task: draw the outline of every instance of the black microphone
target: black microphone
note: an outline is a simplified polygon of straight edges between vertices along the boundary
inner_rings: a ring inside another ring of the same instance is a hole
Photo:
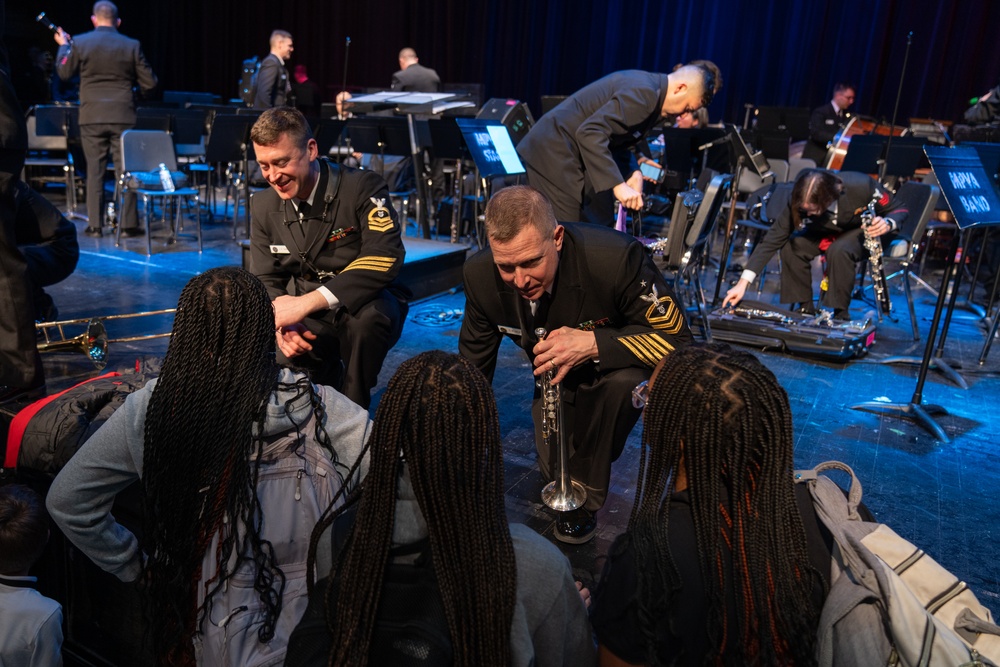
[[[36,21],[44,25],[54,34],[58,35],[61,29],[55,25],[51,22],[47,16],[46,12],[43,11],[36,16]],[[72,39],[70,38],[68,43],[72,44]]]
[[[58,33],[58,27],[53,24],[48,18],[45,12],[42,12],[36,17],[36,21],[45,25],[48,29],[54,33]]]

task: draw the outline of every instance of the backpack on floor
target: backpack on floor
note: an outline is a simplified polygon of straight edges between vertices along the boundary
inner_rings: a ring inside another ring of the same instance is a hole
[[[884,524],[863,521],[857,513],[863,490],[851,467],[839,462],[825,462],[810,470],[795,471],[796,482],[808,484],[817,515],[832,534],[835,544],[831,568],[831,589],[822,609],[817,638],[817,657],[820,667],[835,665],[885,665],[922,666],[997,665],[1000,660],[1000,629],[966,584]],[[852,477],[847,497],[836,483],[821,472],[839,469]]]
[[[133,392],[143,387],[153,375],[136,371],[132,373],[112,372],[83,381],[65,390],[38,400],[24,408],[12,419],[8,433],[3,468],[8,469],[28,470],[54,477],[83,444]]]

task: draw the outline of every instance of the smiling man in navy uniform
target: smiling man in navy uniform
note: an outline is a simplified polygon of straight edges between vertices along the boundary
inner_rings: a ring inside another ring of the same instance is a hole
[[[592,513],[603,505],[608,492],[611,464],[622,452],[626,439],[642,411],[632,403],[632,390],[648,376],[661,358],[693,340],[681,308],[643,246],[632,237],[593,224],[557,224],[551,205],[540,192],[526,186],[512,186],[499,191],[486,206],[485,221],[490,247],[468,260],[463,271],[467,302],[459,343],[460,352],[492,379],[502,338],[506,335],[526,352],[537,378],[549,369],[555,372],[554,381],[562,384],[563,413],[571,477],[585,486],[588,498],[583,509],[560,513],[555,537],[567,543],[584,543],[592,537],[596,525]],[[547,480],[557,474],[551,453],[540,436],[540,392],[536,389],[533,410],[540,471]],[[540,326],[551,332],[540,342],[533,333]]]
[[[274,301],[279,362],[308,369],[314,382],[335,386],[360,405],[367,407],[386,354],[399,338],[408,308],[409,292],[395,281],[405,259],[400,227],[383,179],[372,172],[352,170],[318,158],[317,144],[302,113],[291,107],[278,107],[265,111],[250,130],[258,163],[271,189],[254,195],[251,205],[251,271],[263,281]]]

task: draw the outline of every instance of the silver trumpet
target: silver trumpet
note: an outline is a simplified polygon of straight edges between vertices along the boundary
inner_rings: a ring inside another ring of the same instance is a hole
[[[549,452],[557,451],[557,474],[553,481],[546,485],[541,492],[542,501],[548,507],[557,511],[568,511],[583,507],[587,496],[584,486],[571,478],[568,469],[568,446],[566,442],[563,419],[561,384],[551,384],[556,372],[550,366],[541,377],[542,402],[542,438]],[[545,328],[537,328],[534,333],[540,341],[548,334]]]

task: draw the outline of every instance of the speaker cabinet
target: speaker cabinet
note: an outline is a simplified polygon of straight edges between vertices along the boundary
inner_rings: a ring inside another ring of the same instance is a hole
[[[534,123],[531,113],[526,104],[517,100],[504,98],[493,98],[484,104],[476,118],[490,120],[498,120],[507,128],[515,145],[523,138]]]

